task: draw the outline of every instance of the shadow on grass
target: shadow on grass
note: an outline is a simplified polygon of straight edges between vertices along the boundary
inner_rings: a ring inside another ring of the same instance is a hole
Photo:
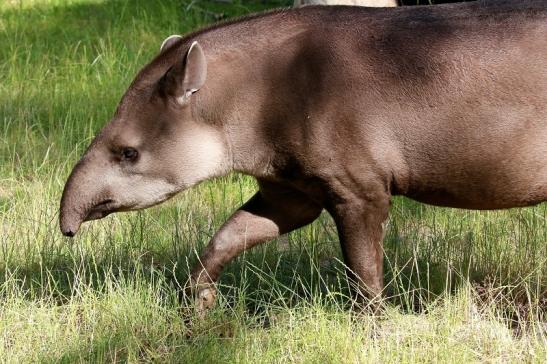
[[[0,286],[15,285],[18,292],[24,292],[25,298],[39,301],[43,299],[61,306],[67,304],[83,291],[95,297],[109,297],[113,286],[132,287],[138,292],[150,289],[162,301],[159,307],[143,298],[128,296],[126,304],[143,306],[150,318],[126,320],[123,316],[126,311],[124,307],[107,315],[115,316],[118,311],[122,316],[98,325],[104,329],[88,340],[80,340],[63,352],[60,362],[154,360],[150,353],[175,350],[164,355],[181,360],[185,358],[198,363],[236,358],[245,345],[244,332],[255,327],[267,329],[271,311],[315,305],[340,310],[349,310],[351,305],[349,284],[346,279],[335,229],[331,219],[325,215],[312,225],[246,253],[227,266],[219,283],[220,294],[219,317],[208,320],[190,337],[185,337],[183,318],[168,318],[180,322],[174,326],[154,331],[155,315],[173,314],[190,307],[176,305],[176,291],[186,283],[189,268],[195,263],[195,250],[200,251],[224,217],[220,212],[210,222],[205,211],[196,211],[190,219],[200,222],[182,233],[176,229],[169,234],[157,234],[156,228],[170,229],[184,223],[176,208],[167,206],[157,210],[131,215],[130,223],[112,227],[105,223],[106,236],[88,236],[99,229],[84,230],[82,240],[89,242],[98,241],[97,246],[80,247],[77,239],[70,248],[55,241],[55,235],[49,245],[45,243],[38,255],[24,261],[13,269],[0,268]],[[396,224],[401,219],[424,218],[425,210],[411,201],[398,200],[385,242],[386,256],[386,288],[387,304],[399,307],[402,312],[423,312],[443,294],[451,294],[470,278],[481,284],[490,272],[454,269],[466,265],[466,256],[461,256],[448,264],[433,261],[411,249],[404,249],[400,246],[408,244],[409,231]],[[446,239],[440,230],[437,235],[428,235],[433,241]],[[99,305],[94,308],[103,313],[113,308]],[[219,329],[219,325],[228,325],[227,330]],[[241,330],[240,334],[232,335],[233,330]],[[3,289],[1,295],[9,294],[9,290]],[[242,313],[242,317],[235,317],[233,313]],[[513,311],[514,305],[506,308]]]
[[[111,231],[106,237],[85,237],[86,241],[104,241],[96,246],[79,247],[79,240],[69,242],[72,246],[55,243],[55,239],[44,244],[40,251],[16,266],[0,267],[0,284],[14,279],[31,299],[54,296],[60,304],[73,297],[81,285],[101,293],[108,289],[106,282],[138,280],[145,283],[163,282],[167,291],[182,289],[187,281],[190,269],[197,261],[196,254],[202,250],[220,222],[214,222],[204,230],[181,232],[175,229],[171,236],[155,235],[156,227],[169,228],[179,223],[167,218],[153,221],[147,213],[138,213],[128,226],[104,228]],[[272,305],[297,306],[303,302],[319,302],[345,308],[350,304],[350,286],[347,280],[335,229],[330,217],[323,215],[316,223],[277,240],[260,246],[238,257],[226,267],[219,282],[220,290],[230,306],[242,299],[250,312],[258,312]],[[470,264],[472,251],[455,257],[449,262],[431,256],[432,252],[418,252],[409,246],[408,238],[420,239],[419,235],[406,236],[394,222],[389,228],[384,243],[386,255],[384,268],[386,285],[385,294],[389,303],[399,306],[406,311],[419,311],[445,293],[454,293],[461,284],[470,281],[480,284],[499,273],[475,268]],[[411,201],[405,200],[397,204],[413,217],[421,217],[421,208]],[[508,275],[497,283],[511,285],[522,278]],[[441,242],[447,237],[440,231],[435,235],[429,235],[428,239]],[[159,216],[173,213],[171,208],[164,208]],[[191,218],[203,221],[206,217],[194,216]],[[537,293],[546,291],[544,285]],[[174,216],[177,221],[182,217]]]

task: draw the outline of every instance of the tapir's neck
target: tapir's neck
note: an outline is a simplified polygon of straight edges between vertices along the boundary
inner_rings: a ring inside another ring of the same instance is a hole
[[[284,23],[285,27],[269,26],[262,21],[260,25],[260,31],[253,29],[253,23],[234,24],[224,28],[222,32],[213,31],[201,34],[196,37],[202,46],[206,55],[208,64],[208,73],[206,86],[197,93],[195,107],[204,120],[222,129],[232,170],[256,176],[267,176],[270,172],[271,155],[275,146],[268,134],[276,130],[267,130],[272,126],[271,121],[286,102],[287,85],[280,81],[287,76],[280,77],[280,73],[286,73],[300,37],[308,28],[295,18]],[[267,18],[268,22],[276,23],[273,19]],[[283,17],[285,13],[280,13],[275,16]]]

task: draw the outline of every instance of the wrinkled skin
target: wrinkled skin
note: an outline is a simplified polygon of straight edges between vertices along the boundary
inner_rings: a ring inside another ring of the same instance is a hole
[[[332,215],[338,230],[344,258],[359,291],[369,297],[379,297],[383,288],[383,224],[388,217],[391,195],[403,195],[428,204],[471,209],[496,209],[535,205],[547,200],[547,3],[543,0],[518,0],[390,9],[371,9],[344,7],[309,7],[260,15],[217,26],[187,36],[167,38],[159,55],[139,73],[121,101],[116,114],[95,139],[68,179],[61,202],[60,225],[64,235],[73,236],[83,221],[104,217],[109,213],[150,207],[201,181],[236,170],[256,177],[260,190],[227,220],[210,242],[193,271],[191,280],[202,308],[210,307],[215,297],[213,286],[224,266],[244,250],[312,222],[325,209]]]

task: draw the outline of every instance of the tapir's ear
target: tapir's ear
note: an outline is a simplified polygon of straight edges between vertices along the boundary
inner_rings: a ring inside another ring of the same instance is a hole
[[[201,88],[205,82],[207,71],[207,64],[205,55],[201,47],[197,41],[194,41],[189,48],[183,59],[179,60],[167,73],[165,77],[167,89],[165,91],[169,94],[176,97],[177,101],[182,104],[186,102],[190,96]]]
[[[160,47],[160,52],[162,52],[166,49],[170,47],[180,39],[183,37],[179,35],[172,35],[168,37],[162,42],[162,43]]]
[[[204,53],[201,47],[197,41],[194,41],[187,52],[185,65],[183,85],[185,91],[189,91],[191,93],[198,91],[202,87],[205,82],[207,71],[207,65]]]

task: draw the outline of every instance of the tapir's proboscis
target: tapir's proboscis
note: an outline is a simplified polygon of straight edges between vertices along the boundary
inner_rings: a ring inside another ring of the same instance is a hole
[[[204,250],[190,278],[198,298],[209,305],[214,298],[214,284],[225,265],[245,250],[313,222],[324,209],[334,218],[351,281],[366,298],[381,297],[383,286],[383,231],[393,195],[401,195],[432,205],[470,209],[498,209],[529,206],[547,201],[547,0],[503,0],[441,5],[380,9],[339,6],[327,7],[313,6],[254,15],[210,27],[182,37],[174,35],[165,40],[158,55],[140,71],[124,95],[111,121],[100,131],[70,175],[61,199],[60,226],[64,235],[74,236],[83,221],[101,218],[114,212],[151,207],[202,181],[235,171],[256,177],[260,190],[227,220]]]

